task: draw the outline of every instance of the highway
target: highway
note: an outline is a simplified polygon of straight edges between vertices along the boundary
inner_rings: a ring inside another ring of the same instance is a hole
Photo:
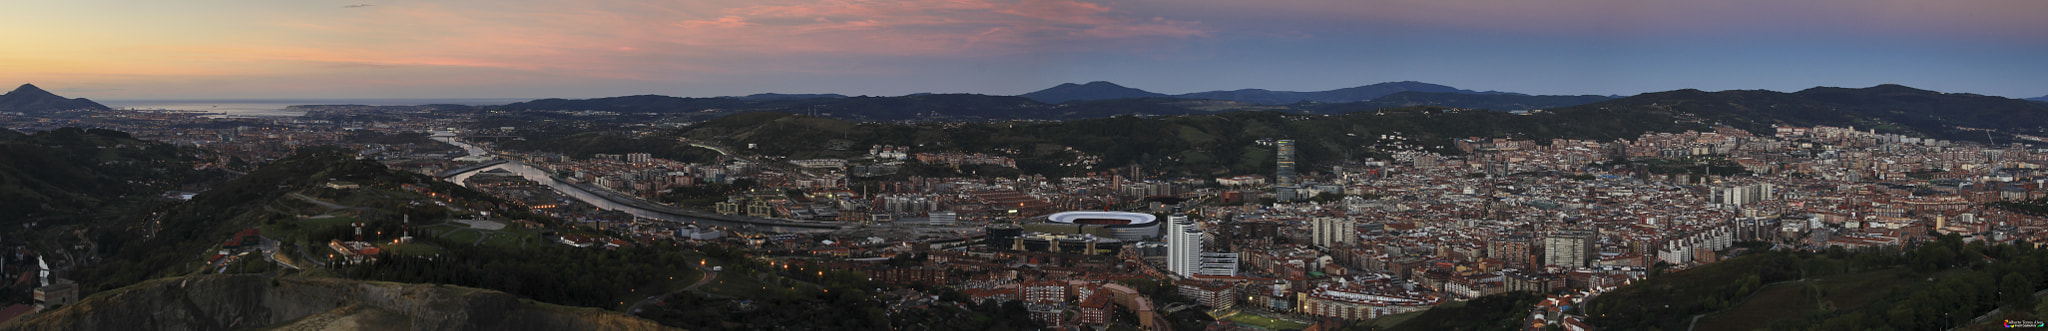
[[[467,179],[477,173],[498,169],[502,169],[548,186],[558,192],[605,210],[615,210],[645,218],[728,228],[749,228],[753,231],[784,233],[819,233],[839,230],[849,226],[839,223],[794,221],[719,214],[697,211],[646,201],[598,188],[558,180],[545,170],[514,160],[506,160],[495,165],[466,168],[470,170],[449,175],[443,179],[464,186]],[[437,135],[434,139],[455,145],[477,155],[496,155],[481,148],[465,143],[450,136]]]

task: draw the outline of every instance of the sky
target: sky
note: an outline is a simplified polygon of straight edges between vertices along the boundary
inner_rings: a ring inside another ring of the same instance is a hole
[[[0,83],[31,83],[65,96],[99,99],[338,98],[584,98],[645,94],[698,97],[777,93],[831,93],[884,96],[918,93],[1021,94],[1067,82],[1103,81],[1168,94],[1252,88],[1314,92],[1391,81],[1420,81],[1468,89],[1543,94],[1625,95],[1678,89],[1795,91],[1816,86],[1859,87],[1894,83],[1929,90],[2024,98],[2048,95],[2048,3],[2036,0],[783,0],[9,0],[0,21]]]

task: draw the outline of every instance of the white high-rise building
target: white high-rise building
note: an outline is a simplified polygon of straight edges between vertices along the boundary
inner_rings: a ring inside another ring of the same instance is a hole
[[[1183,224],[1186,220],[1186,217],[1182,215],[1171,215],[1168,220],[1162,238],[1167,247],[1166,262],[1168,272],[1178,274],[1184,268],[1181,264],[1183,261],[1177,258],[1179,255],[1179,249],[1185,245],[1179,242],[1183,238],[1180,234],[1185,230]]]
[[[1311,220],[1313,245],[1326,248],[1335,247],[1341,244],[1353,243],[1357,235],[1354,223],[1351,219],[1340,217],[1316,217]]]
[[[1201,266],[1200,255],[1203,243],[1203,231],[1194,227],[1194,222],[1184,215],[1174,215],[1169,217],[1168,228],[1165,235],[1169,252],[1167,257],[1168,271],[1181,276],[1193,275]]]
[[[1181,233],[1183,237],[1180,242],[1184,244],[1183,248],[1176,251],[1179,255],[1173,257],[1180,260],[1183,268],[1179,273],[1184,276],[1188,276],[1196,274],[1202,268],[1202,262],[1200,254],[1202,253],[1204,232],[1200,229],[1196,229],[1190,226]]]
[[[1709,200],[1716,203],[1732,206],[1741,206],[1767,200],[1775,200],[1777,194],[1775,185],[1767,183],[1760,183],[1748,185],[1715,187],[1711,190]]]

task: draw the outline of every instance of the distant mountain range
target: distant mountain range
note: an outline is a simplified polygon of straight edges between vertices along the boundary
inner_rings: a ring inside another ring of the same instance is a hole
[[[1333,113],[1410,106],[1435,106],[1470,109],[1509,110],[1547,109],[1610,100],[1607,96],[1536,96],[1503,92],[1480,92],[1418,82],[1396,82],[1317,92],[1298,92],[1255,90],[1221,91],[1168,95],[1098,81],[1082,84],[1069,83],[1015,97],[972,94],[916,94],[892,97],[850,97],[838,94],[758,94],[741,97],[690,98],[648,95],[587,99],[542,99],[505,105],[502,109],[557,111],[605,111],[643,115],[676,116],[700,120],[739,113],[762,111],[779,111],[858,121],[906,121],[1060,120],[1128,115],[1180,115],[1252,110],[1288,110],[1322,113]]]
[[[1807,126],[1817,125],[1845,126],[1934,138],[1983,141],[1987,134],[1970,129],[1994,129],[2007,133],[2048,134],[2048,103],[1964,93],[1942,93],[1889,84],[1866,88],[1817,87],[1791,93],[1760,90],[1738,90],[1711,92],[1690,89],[1642,94],[1630,97],[1563,108],[1568,109],[1659,110],[1679,112],[1758,133],[1770,132],[1773,125]]]
[[[1533,95],[1511,94],[1478,94],[1459,92],[1432,92],[1404,91],[1385,95],[1364,101],[1335,104],[1352,107],[1373,108],[1387,108],[1417,106],[1435,106],[1509,111],[1516,110],[1534,110],[1579,105],[1616,99],[1614,97],[1591,95]]]
[[[849,96],[838,94],[789,94],[767,93],[761,93],[740,97],[733,97],[740,100],[757,101],[796,100],[824,98],[845,98]]]
[[[1168,97],[1168,95],[1141,90],[1103,81],[1096,81],[1083,84],[1065,83],[1046,89],[1024,94],[1017,96],[1049,104],[1058,104],[1073,101],[1085,101],[1119,99]]]
[[[1457,138],[1502,136],[1543,141],[1554,138],[1609,140],[1634,137],[1649,131],[1710,130],[1709,126],[1668,111],[1630,111],[1591,109],[1548,111],[1522,115],[1492,111],[1459,111],[1438,107],[1405,107],[1324,116],[1272,111],[1241,111],[1185,116],[1125,116],[1037,122],[965,122],[943,126],[849,121],[779,112],[756,112],[720,117],[629,143],[610,143],[632,138],[594,139],[588,135],[557,136],[525,135],[528,149],[577,154],[588,149],[611,153],[636,151],[609,149],[615,146],[649,152],[690,148],[683,140],[667,139],[671,135],[750,148],[760,153],[802,158],[843,158],[864,155],[867,149],[834,147],[886,145],[915,146],[921,151],[1003,151],[1018,162],[1015,169],[973,168],[983,175],[1004,176],[1006,171],[1064,176],[1090,171],[1070,164],[1077,153],[1099,157],[1099,166],[1137,164],[1164,176],[1211,176],[1235,173],[1270,173],[1275,165],[1271,148],[1258,145],[1259,139],[1295,139],[1299,159],[1308,164],[1325,164],[1368,156],[1381,158],[1419,146],[1427,150],[1455,154],[1452,141]],[[1123,99],[1097,102],[1116,103],[1150,99]]]
[[[1215,91],[1168,95],[1121,86],[1110,82],[1096,81],[1083,84],[1067,83],[1043,90],[1024,94],[1019,96],[1050,104],[1058,104],[1067,102],[1135,98],[1171,97],[1176,98],[1232,101],[1271,105],[1282,105],[1303,102],[1332,103],[1361,102],[1401,92],[1424,92],[1487,95],[1502,95],[1525,96],[1517,93],[1491,91],[1483,92],[1462,89],[1441,85],[1410,81],[1381,83],[1356,87],[1314,92],[1275,91],[1260,89],[1245,89],[1230,91]]]
[[[14,90],[0,96],[0,111],[5,111],[31,113],[38,113],[68,110],[109,110],[110,108],[87,99],[83,98],[68,99],[49,92],[30,84],[24,84]]]
[[[753,146],[764,153],[802,158],[851,157],[864,151],[842,146],[919,145],[928,150],[1013,151],[1020,170],[1031,174],[1082,171],[1057,165],[1072,158],[1061,147],[1101,157],[1103,164],[1141,164],[1174,177],[1270,172],[1271,156],[1255,144],[1256,140],[1270,138],[1296,139],[1300,157],[1311,164],[1371,155],[1378,157],[1410,147],[1455,154],[1451,140],[1466,137],[1499,137],[1545,141],[1555,138],[1609,141],[1634,138],[1643,133],[1709,129],[1722,124],[1765,136],[1774,133],[1773,126],[1834,126],[1951,140],[2010,143],[2013,134],[2048,135],[2048,103],[1971,94],[1933,92],[1893,84],[1864,88],[1819,87],[1791,93],[1754,90],[1711,92],[1684,90],[1650,93],[1607,101],[1598,96],[1547,96],[1559,103],[1593,102],[1581,105],[1548,108],[1503,102],[1513,96],[1411,91],[1391,94],[1366,102],[1297,104],[1276,107],[1239,102],[1158,97],[1084,101],[1047,105],[1015,97],[948,95],[954,100],[923,100],[898,106],[896,98],[846,98],[847,104],[820,104],[818,116],[792,112],[753,112],[713,118],[673,132],[694,139]],[[972,101],[990,113],[1064,119],[1056,122],[1001,122],[969,121],[948,127],[845,121],[852,103],[876,109],[916,108],[928,119],[974,113],[942,110],[937,104]],[[687,146],[650,147],[641,143],[602,143],[583,137],[548,138],[527,137],[534,149],[565,151],[615,146],[655,152]],[[1492,104],[1497,109],[1542,109],[1526,113],[1461,110],[1427,104],[1451,101]],[[1186,116],[1109,116],[1105,114],[1178,114]],[[657,138],[644,140],[653,145],[677,140]],[[601,150],[604,154],[636,151]]]
[[[2048,102],[2048,95],[2043,95],[2045,96],[2033,98],[2024,99],[2026,100],[2030,100],[2044,102]]]

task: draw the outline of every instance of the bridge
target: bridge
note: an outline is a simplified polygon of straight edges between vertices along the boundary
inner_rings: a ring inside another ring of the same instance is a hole
[[[510,160],[499,159],[464,167],[440,172],[434,176],[438,179],[448,179],[455,176],[470,172],[483,170],[491,167],[508,163]]]

